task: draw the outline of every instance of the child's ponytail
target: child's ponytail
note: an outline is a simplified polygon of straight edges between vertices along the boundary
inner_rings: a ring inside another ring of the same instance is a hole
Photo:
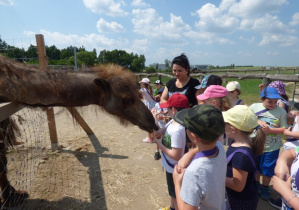
[[[258,155],[262,154],[264,150],[264,146],[266,141],[266,135],[261,128],[258,128],[254,130],[253,135],[255,135],[255,136],[251,138],[252,142],[252,149],[255,154]]]

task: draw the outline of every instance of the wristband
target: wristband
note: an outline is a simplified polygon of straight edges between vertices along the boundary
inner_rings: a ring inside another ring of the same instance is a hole
[[[291,196],[287,202],[289,203],[294,197],[298,197],[294,194],[295,195]]]

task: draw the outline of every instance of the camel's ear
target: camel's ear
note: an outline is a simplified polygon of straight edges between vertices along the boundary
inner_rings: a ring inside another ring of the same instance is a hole
[[[103,90],[104,93],[109,91],[110,89],[110,84],[105,80],[99,78],[95,78],[97,79],[94,79],[94,83],[102,90]]]

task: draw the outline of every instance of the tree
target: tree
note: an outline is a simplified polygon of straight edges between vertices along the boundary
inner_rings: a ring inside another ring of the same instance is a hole
[[[69,46],[71,47],[66,47],[68,48],[64,49],[61,50],[60,59],[68,59],[73,56],[74,56],[74,47],[76,50],[76,52],[78,52],[78,48],[77,47]]]
[[[127,68],[134,72],[138,72],[142,71],[145,66],[145,59],[144,55],[137,56],[139,55],[135,54],[135,56],[133,53],[129,54],[126,51],[122,50],[116,50],[116,49],[112,51],[101,51],[99,57],[99,61],[102,63],[112,63],[117,64],[125,68]]]
[[[83,45],[79,48],[78,52],[79,50],[79,52],[86,51],[85,47]]]
[[[1,38],[0,39],[0,53],[5,53],[5,52],[7,48],[7,44],[4,40],[3,42]]]
[[[165,68],[168,69],[170,68],[170,64],[171,62],[167,59],[165,59]]]
[[[78,64],[80,64],[81,61],[84,65],[89,67],[90,66],[94,66],[96,57],[94,53],[92,52],[84,51],[80,51],[82,52],[78,52],[77,55]]]
[[[46,48],[46,53],[50,61],[51,60],[60,60],[60,56],[61,52],[55,45],[53,45],[49,47],[47,45]]]
[[[156,71],[156,70],[153,66],[150,66],[146,69],[146,73],[155,73]]]
[[[34,60],[36,60],[37,62],[38,58],[37,46],[35,46],[31,44],[28,48],[26,52],[25,50],[25,56],[27,59],[27,61],[33,61],[33,63],[35,63]]]

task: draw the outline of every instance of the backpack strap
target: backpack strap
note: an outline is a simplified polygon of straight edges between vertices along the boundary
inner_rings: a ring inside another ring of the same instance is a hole
[[[235,105],[239,105],[242,101],[240,98],[235,104]]]
[[[166,162],[171,168],[174,168],[176,166],[174,165],[168,161],[163,151],[161,151],[162,155],[163,155]]]
[[[256,117],[257,116],[268,111],[269,109],[266,108],[266,109],[260,111],[255,113]]]
[[[245,154],[250,160],[251,161],[254,168],[254,174],[256,174],[257,170],[255,162],[253,158],[249,152],[247,150],[243,149],[238,149],[236,150],[227,157],[227,164],[229,163],[234,155],[239,152]]]

